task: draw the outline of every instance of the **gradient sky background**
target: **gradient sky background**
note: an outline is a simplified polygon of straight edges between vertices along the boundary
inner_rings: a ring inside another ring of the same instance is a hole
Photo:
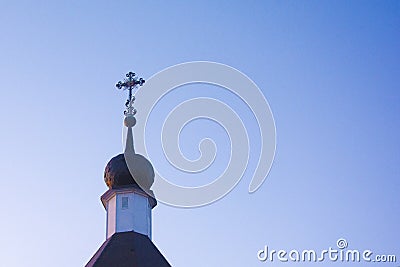
[[[215,61],[229,65],[248,75],[261,89],[268,100],[274,114],[277,131],[277,149],[274,164],[266,181],[255,194],[247,193],[257,154],[257,139],[252,146],[255,150],[245,176],[234,190],[220,201],[202,208],[182,209],[159,204],[153,211],[153,240],[173,266],[280,266],[279,262],[258,262],[256,253],[266,245],[273,249],[311,249],[320,250],[335,247],[337,238],[346,238],[350,249],[369,249],[378,254],[396,254],[398,262],[381,264],[361,263],[357,266],[398,266],[400,259],[399,211],[400,207],[400,138],[400,1],[216,1],[155,1],[144,3],[129,1],[0,1],[0,121],[2,206],[0,223],[1,235],[0,254],[1,266],[84,266],[105,239],[105,212],[98,197],[108,189],[103,182],[104,167],[111,157],[121,152],[122,112],[126,94],[115,89],[114,84],[132,69],[146,79],[165,68],[178,63],[197,60]],[[183,151],[190,157],[196,157],[197,138],[215,135],[221,146],[227,145],[220,127],[197,122],[186,129],[182,141]],[[232,97],[211,87],[189,87],[183,96],[211,93],[222,101],[236,101]],[[350,266],[354,263],[285,263],[294,266]],[[155,123],[163,121],[161,109],[153,119]],[[255,122],[249,122],[248,130],[252,131]],[[237,107],[242,114],[247,113],[243,107]],[[160,136],[155,126],[153,136]],[[203,176],[204,183],[213,176]],[[224,154],[219,161],[224,164]],[[178,173],[172,179],[180,179]],[[221,164],[214,170],[223,169]]]

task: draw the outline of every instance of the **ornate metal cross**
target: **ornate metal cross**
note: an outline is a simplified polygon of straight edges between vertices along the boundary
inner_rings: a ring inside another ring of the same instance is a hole
[[[135,87],[140,86],[142,86],[145,82],[146,81],[142,78],[137,78],[135,73],[131,72],[130,72],[126,74],[126,78],[122,81],[119,81],[115,86],[119,89],[127,90],[129,91],[129,95],[125,105],[127,109],[124,113],[126,115],[135,115],[136,111],[133,107],[133,103],[135,99],[136,98],[132,95],[132,91]]]

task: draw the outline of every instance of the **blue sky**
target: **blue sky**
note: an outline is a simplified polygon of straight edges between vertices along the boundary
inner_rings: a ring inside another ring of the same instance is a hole
[[[111,157],[121,152],[122,113],[125,95],[114,88],[114,84],[128,71],[132,70],[146,78],[169,66],[187,61],[204,60],[224,63],[242,71],[258,85],[268,100],[274,115],[277,132],[277,149],[274,164],[266,181],[256,193],[248,194],[247,189],[252,176],[249,171],[232,192],[215,204],[195,209],[181,209],[159,204],[154,210],[153,238],[156,244],[173,266],[264,266],[272,263],[257,261],[257,251],[268,245],[276,249],[324,249],[335,244],[338,238],[345,237],[352,249],[370,249],[382,254],[395,254],[400,261],[399,239],[400,144],[399,139],[400,115],[400,3],[396,1],[175,1],[171,2],[155,1],[143,3],[131,1],[1,1],[0,6],[0,121],[2,205],[0,255],[4,266],[53,266],[83,266],[105,239],[105,212],[98,197],[107,189],[103,181],[104,167]],[[189,137],[191,132],[207,136],[220,130],[195,124],[184,133]],[[197,147],[189,138],[183,151],[190,157]],[[215,96],[228,101],[231,97],[214,91]],[[310,263],[285,263],[295,266],[310,266]],[[370,266],[398,266],[394,263],[376,264]],[[216,90],[206,88],[202,94]],[[336,262],[332,266],[347,264]]]

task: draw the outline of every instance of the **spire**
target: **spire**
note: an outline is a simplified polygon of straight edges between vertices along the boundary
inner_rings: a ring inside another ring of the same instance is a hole
[[[130,115],[128,116],[126,116],[124,120],[124,125],[128,128],[127,133],[126,142],[125,147],[124,154],[134,155],[135,153],[133,138],[133,135],[132,128],[136,123],[136,119],[134,116]]]
[[[132,91],[145,82],[142,78],[138,79],[133,72],[128,72],[124,80],[116,84],[117,89],[129,90],[128,98],[125,105],[126,106],[124,124],[127,128],[127,136],[124,150],[124,154],[120,154],[110,160],[106,167],[104,177],[106,183],[109,189],[101,198],[103,204],[107,211],[107,237],[111,236],[115,233],[130,231],[135,231],[139,233],[144,234],[151,238],[151,210],[157,204],[153,195],[148,193],[154,181],[154,171],[150,162],[144,157],[136,153],[134,148],[133,133],[132,128],[136,123],[135,115],[136,111],[133,105],[135,98]]]
[[[102,203],[107,212],[106,219],[106,240],[85,267],[120,266],[128,266],[149,267],[154,266],[167,267],[171,266],[151,241],[152,231],[152,209],[156,206],[157,202],[150,189],[154,181],[154,171],[150,162],[144,156],[135,153],[132,128],[136,123],[136,111],[133,106],[135,98],[132,91],[143,85],[145,81],[141,78],[136,78],[134,72],[128,72],[124,80],[117,83],[116,88],[129,91],[128,98],[125,104],[126,108],[125,113],[124,124],[127,128],[127,136],[125,145],[124,154],[120,154],[112,158],[108,163],[105,169],[104,175],[104,179],[109,189],[101,197]]]

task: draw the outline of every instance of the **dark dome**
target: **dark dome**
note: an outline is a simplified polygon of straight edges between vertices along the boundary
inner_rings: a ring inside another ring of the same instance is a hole
[[[110,189],[114,189],[119,187],[132,186],[140,188],[132,176],[128,168],[127,164],[125,160],[124,154],[119,154],[111,159],[106,166],[104,174],[104,179],[106,184]],[[143,185],[149,190],[154,181],[154,172],[153,168],[150,163],[146,158],[138,154],[134,154],[134,164],[135,166],[132,171],[134,176],[143,180]]]

